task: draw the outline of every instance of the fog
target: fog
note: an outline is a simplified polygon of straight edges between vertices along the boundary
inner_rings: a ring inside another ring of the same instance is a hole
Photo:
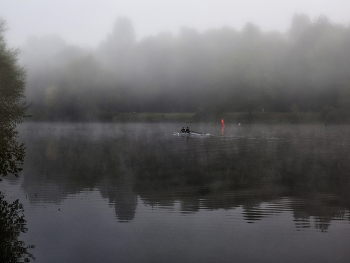
[[[348,10],[350,10],[350,2],[346,0],[288,0],[284,1],[276,0],[240,0],[236,1],[222,0],[163,0],[131,0],[127,1],[117,0],[107,0],[101,1],[93,0],[57,1],[35,0],[18,0],[14,1],[6,0],[0,0],[0,16],[6,20],[10,29],[7,34],[9,46],[21,46],[25,44],[28,36],[34,35],[39,37],[49,35],[59,35],[69,43],[81,46],[89,46],[95,48],[106,35],[111,32],[115,19],[120,16],[126,16],[133,21],[136,34],[138,40],[149,35],[156,35],[160,32],[168,32],[177,33],[182,26],[193,28],[200,32],[210,28],[219,28],[227,26],[240,30],[249,22],[256,24],[264,31],[276,30],[282,32],[287,31],[290,25],[290,21],[295,13],[306,13],[313,19],[322,14],[331,18],[334,22],[347,24],[349,20]]]
[[[178,113],[191,112],[196,113],[196,120],[207,120],[213,117],[220,118],[231,112],[289,112],[293,113],[308,112],[318,113],[322,122],[348,122],[350,118],[350,61],[350,28],[345,13],[350,5],[344,1],[196,1],[150,1],[146,4],[140,1],[119,2],[115,1],[105,1],[101,4],[96,1],[62,1],[49,4],[45,1],[7,1],[3,6],[2,15],[10,29],[7,33],[9,45],[21,47],[20,62],[27,70],[26,100],[33,103],[30,112],[34,120],[80,121],[99,120],[112,121],[119,113],[138,112]]]

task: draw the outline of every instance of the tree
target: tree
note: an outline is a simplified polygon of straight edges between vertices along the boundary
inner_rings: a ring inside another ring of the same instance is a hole
[[[28,248],[34,248],[34,245],[26,245],[24,241],[19,240],[20,235],[27,232],[26,223],[27,222],[24,216],[24,211],[23,206],[18,199],[12,203],[7,202],[4,195],[0,191],[0,262],[6,262],[10,263],[21,262],[30,262],[30,259],[35,259],[33,255],[28,252]]]
[[[136,40],[136,37],[132,22],[129,18],[123,17],[118,17],[114,25],[113,30],[112,37],[113,43],[117,49],[118,48],[125,46],[129,46],[134,44]]]
[[[0,18],[0,177],[11,173],[17,176],[21,170],[20,166],[23,162],[25,153],[24,150],[24,145],[17,142],[18,133],[16,130],[16,125],[21,122],[25,115],[25,111],[27,107],[24,102],[22,105],[19,100],[24,97],[24,93],[26,74],[24,68],[18,65],[17,61],[18,49],[8,49],[4,38],[5,26],[5,21]]]
[[[308,15],[304,14],[295,14],[292,19],[292,23],[289,33],[290,36],[293,41],[297,41],[312,25],[311,21]]]

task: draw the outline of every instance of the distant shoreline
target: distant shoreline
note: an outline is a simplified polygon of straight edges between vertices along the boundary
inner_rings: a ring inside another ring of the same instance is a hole
[[[170,122],[183,122],[187,123],[212,122],[220,122],[223,118],[225,123],[248,123],[252,124],[255,123],[268,124],[289,123],[293,124],[302,123],[326,123],[321,117],[320,113],[316,112],[256,112],[241,112],[219,113],[218,114],[212,113],[152,113],[148,112],[132,113],[119,113],[108,116],[108,118],[97,118],[89,120],[84,119],[82,120],[75,120],[68,117],[65,119],[50,119],[37,117],[33,116],[25,119],[25,122],[45,121],[52,122],[122,122],[147,122],[151,123]]]

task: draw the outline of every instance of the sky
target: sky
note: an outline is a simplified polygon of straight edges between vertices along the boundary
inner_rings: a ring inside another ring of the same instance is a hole
[[[8,29],[5,36],[9,47],[19,47],[24,44],[29,36],[59,35],[70,44],[95,48],[112,30],[114,23],[119,16],[131,18],[138,39],[161,32],[171,32],[176,34],[182,26],[193,28],[201,32],[207,29],[221,28],[227,25],[240,31],[247,22],[251,22],[257,25],[264,31],[276,30],[282,32],[286,32],[290,26],[293,15],[303,13],[309,15],[312,20],[322,14],[328,16],[333,22],[348,25],[350,20],[350,0],[345,0],[0,0],[0,17],[6,20]]]

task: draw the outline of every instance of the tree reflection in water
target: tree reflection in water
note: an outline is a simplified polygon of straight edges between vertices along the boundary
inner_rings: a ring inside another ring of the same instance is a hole
[[[24,241],[20,241],[19,237],[21,233],[26,233],[27,230],[26,225],[26,221],[24,218],[24,210],[22,205],[18,199],[12,203],[6,201],[4,196],[0,191],[0,262],[7,263],[16,263],[22,261],[26,262],[30,262],[30,259],[34,259],[34,256],[28,252],[27,248],[34,248],[34,246],[26,246]]]
[[[26,175],[23,182],[23,187],[28,194],[37,191],[35,185],[43,181],[50,182],[58,189],[56,193],[51,191],[40,195],[47,201],[59,202],[68,194],[78,193],[84,189],[98,189],[103,197],[113,204],[118,221],[128,222],[134,218],[138,197],[145,205],[169,207],[175,203],[180,203],[182,212],[195,212],[201,209],[213,210],[243,208],[243,218],[252,223],[267,217],[274,213],[280,213],[286,209],[292,211],[297,229],[309,228],[313,224],[315,228],[323,232],[327,230],[332,220],[349,220],[350,203],[349,198],[350,177],[347,172],[350,168],[349,159],[349,148],[344,135],[328,132],[317,134],[318,128],[301,134],[292,131],[290,126],[274,135],[269,134],[272,139],[247,135],[243,137],[215,137],[204,139],[189,138],[188,140],[164,136],[168,133],[149,125],[139,130],[131,126],[124,131],[113,126],[97,126],[104,131],[96,137],[89,134],[98,130],[88,126],[79,129],[68,125],[60,128],[62,133],[42,129],[43,133],[39,136],[29,132],[26,143],[28,156],[25,166]]]

